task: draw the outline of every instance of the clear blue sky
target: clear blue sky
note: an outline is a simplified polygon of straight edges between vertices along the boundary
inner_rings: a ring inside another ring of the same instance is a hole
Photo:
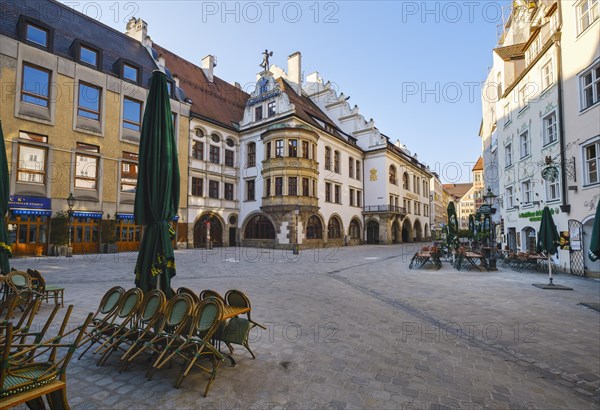
[[[302,53],[302,68],[305,75],[317,70],[325,80],[333,83],[349,97],[351,105],[357,104],[366,119],[374,118],[377,127],[393,141],[398,139],[433,169],[439,171],[444,182],[466,182],[470,180],[470,169],[480,154],[481,144],[478,134],[481,118],[480,90],[491,62],[491,50],[496,44],[497,25],[502,23],[501,8],[507,1],[482,2],[478,1],[340,1],[336,2],[272,1],[240,2],[202,1],[71,2],[62,0],[66,4],[123,32],[126,22],[132,15],[143,18],[148,24],[150,37],[160,45],[199,65],[204,56],[211,53],[217,57],[216,75],[229,82],[237,81],[246,87],[254,83],[261,59],[261,52],[266,48],[275,52],[270,62],[286,69],[288,55],[298,50]]]

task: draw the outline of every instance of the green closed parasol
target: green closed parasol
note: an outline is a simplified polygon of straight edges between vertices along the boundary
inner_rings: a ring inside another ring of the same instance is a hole
[[[552,270],[551,255],[557,253],[560,240],[558,232],[549,208],[546,206],[543,210],[538,236],[537,248],[539,252],[544,252],[547,256],[549,271],[549,286],[553,286]]]
[[[449,250],[457,250],[459,246],[458,229],[458,223],[455,206],[453,202],[449,202],[447,209],[448,219],[448,228],[447,243]]]
[[[588,256],[591,261],[594,262],[600,259],[600,199],[597,205],[594,223],[593,225],[591,238],[590,245],[588,252]]]
[[[137,225],[146,225],[135,269],[135,284],[145,292],[158,288],[163,290],[168,297],[172,296],[170,282],[175,273],[174,251],[171,242],[175,233],[170,223],[177,213],[179,200],[180,178],[174,129],[169,96],[165,74],[159,71],[154,71],[148,96],[142,124],[139,157],[139,169],[135,200],[134,217]]]
[[[8,165],[2,128],[0,120],[0,140],[2,144],[0,151],[0,215],[1,219],[0,228],[0,272],[7,275],[10,271],[9,257],[12,256],[11,249],[8,240],[8,235],[4,221],[5,216],[8,212],[9,190],[10,186],[9,181]]]

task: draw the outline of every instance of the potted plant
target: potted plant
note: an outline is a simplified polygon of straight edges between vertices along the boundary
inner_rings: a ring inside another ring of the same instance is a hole
[[[101,228],[102,250],[103,253],[117,253],[117,247],[115,243],[117,241],[116,230],[117,226],[117,222],[116,218],[112,219],[102,220]]]
[[[62,211],[58,211],[50,221],[50,230],[48,255],[52,256],[67,255],[67,248],[69,237],[69,217],[68,212]]]

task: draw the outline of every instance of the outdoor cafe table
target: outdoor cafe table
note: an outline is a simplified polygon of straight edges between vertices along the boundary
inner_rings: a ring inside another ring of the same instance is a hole
[[[543,265],[547,260],[546,256],[539,254],[529,254],[528,256],[527,254],[526,266],[524,267],[527,267],[538,270],[543,271],[545,270]]]
[[[478,253],[472,252],[465,252],[464,255],[465,260],[469,263],[467,267],[473,267],[481,271],[485,271],[486,269],[483,265],[483,261],[484,259],[482,255]],[[477,264],[477,260],[479,260],[479,264]]]

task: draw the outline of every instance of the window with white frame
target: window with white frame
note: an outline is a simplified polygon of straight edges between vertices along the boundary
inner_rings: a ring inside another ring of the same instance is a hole
[[[594,21],[598,19],[599,15],[599,0],[582,0],[577,6],[578,30],[579,34],[586,30]]]
[[[542,88],[543,90],[547,89],[550,85],[552,85],[554,81],[553,68],[552,60],[549,60],[542,68]]]
[[[520,88],[518,92],[519,104],[519,110],[521,111],[528,107],[527,96],[527,83]]]
[[[504,124],[506,125],[510,123],[511,122],[511,118],[510,105],[508,102],[504,107]]]
[[[547,145],[556,141],[558,137],[557,132],[557,121],[556,110],[543,118],[543,144]]]
[[[532,185],[531,180],[527,180],[522,182],[521,186],[522,202],[523,205],[528,205],[532,204],[533,198]]]
[[[584,170],[585,184],[588,185],[596,184],[600,182],[600,141],[596,141],[583,147],[584,163]]]
[[[520,158],[522,159],[530,155],[531,154],[530,147],[530,140],[528,131],[524,131],[526,132],[521,133],[519,137],[520,143]]]
[[[560,190],[559,192],[560,185],[559,180],[557,177],[555,181],[547,181],[545,182],[546,188],[546,200],[547,202],[559,200],[560,198]]]
[[[510,143],[505,146],[505,167],[508,167],[512,165],[512,144]]]
[[[600,99],[600,63],[598,63],[590,69],[586,71],[580,76],[581,86],[581,99],[582,109],[586,109],[591,106],[597,103]]]

